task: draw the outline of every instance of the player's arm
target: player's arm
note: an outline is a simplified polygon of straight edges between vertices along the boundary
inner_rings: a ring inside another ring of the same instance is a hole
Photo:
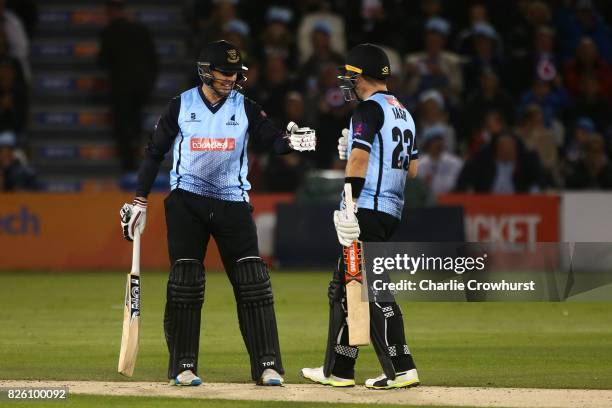
[[[156,178],[161,164],[166,154],[170,149],[179,131],[178,118],[180,107],[180,97],[176,97],[171,100],[165,111],[160,117],[150,138],[145,149],[144,159],[139,170],[137,184],[136,197],[132,204],[125,203],[120,212],[121,222],[124,238],[131,241],[133,238],[135,229],[139,228],[141,233],[143,232],[146,224],[146,219],[147,197]]]
[[[309,128],[301,128],[291,121],[287,127],[287,131],[283,131],[277,128],[271,120],[267,116],[259,104],[245,97],[244,107],[247,118],[249,122],[248,132],[254,139],[256,143],[265,148],[273,147],[275,152],[279,154],[286,154],[293,150],[302,151],[315,150],[316,142],[316,138],[315,131]]]
[[[408,174],[410,178],[415,178],[417,177],[418,167],[418,159],[413,159],[415,160],[411,160],[409,165]]]
[[[384,114],[379,104],[373,101],[365,101],[358,105],[352,117],[352,127],[353,131],[352,140],[352,149],[347,164],[345,172],[345,182],[352,184],[353,197],[356,203],[364,186],[367,171],[370,153],[376,134],[381,130],[384,122]]]
[[[160,166],[163,161],[166,154],[170,149],[179,131],[178,116],[180,111],[181,97],[175,97],[169,103],[166,109],[160,117],[150,138],[145,148],[144,159],[142,164],[139,170],[136,194],[137,197],[146,198],[150,192],[151,188],[158,173]]]
[[[381,130],[384,122],[384,113],[380,105],[373,101],[366,101],[359,104],[354,113],[352,119],[352,129],[353,129],[351,154],[348,158],[347,166],[345,172],[345,183],[350,183],[354,202],[357,202],[365,183],[367,172],[370,153],[374,140],[375,135]],[[354,213],[349,213],[346,209],[334,212],[334,222],[339,242],[344,246],[349,246],[355,240],[359,238],[360,230],[358,221]]]

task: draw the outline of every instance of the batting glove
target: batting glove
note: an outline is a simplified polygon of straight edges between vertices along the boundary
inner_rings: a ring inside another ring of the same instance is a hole
[[[143,198],[135,198],[132,204],[126,203],[123,206],[120,211],[121,225],[124,238],[129,241],[133,241],[134,233],[137,228],[140,233],[143,233],[146,225],[146,216],[147,200]]]
[[[345,209],[334,211],[333,219],[338,239],[341,245],[348,247],[352,244],[352,242],[358,239],[360,235],[360,228],[356,214]]]
[[[316,134],[315,130],[308,127],[301,128],[294,122],[290,122],[287,126],[287,130],[286,137],[288,139],[289,145],[293,150],[300,151],[315,151],[316,147]]]
[[[349,130],[345,128],[345,129],[342,130],[342,135],[338,140],[338,149],[339,159],[342,160],[347,160],[348,142]]]

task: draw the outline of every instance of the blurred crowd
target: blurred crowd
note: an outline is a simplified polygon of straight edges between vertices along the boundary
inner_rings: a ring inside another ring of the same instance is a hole
[[[31,75],[29,60],[30,37],[37,18],[36,6],[33,1],[25,0],[20,1],[0,0],[0,192],[27,189],[36,189],[38,185],[34,171],[29,165],[23,149],[19,149],[21,139],[28,120],[29,90]]]
[[[189,61],[194,62],[204,43],[224,38],[240,48],[250,71],[243,92],[260,104],[280,128],[290,121],[316,128],[319,140],[317,151],[311,154],[274,156],[252,143],[250,179],[257,191],[297,191],[311,169],[342,169],[344,164],[337,160],[337,139],[348,124],[354,104],[345,102],[337,85],[337,74],[347,50],[363,41],[381,45],[390,57],[392,75],[388,86],[412,114],[417,124],[417,139],[420,150],[419,181],[433,194],[457,191],[504,193],[539,192],[554,189],[612,189],[612,9],[610,0],[246,0],[182,0],[188,33],[185,38]],[[35,23],[34,1],[14,1],[11,10],[0,0],[0,140],[16,140],[8,136],[1,137],[6,131],[19,136],[27,122],[27,90],[30,74],[27,58],[29,33]],[[144,105],[158,71],[164,71],[155,60],[151,33],[124,24],[115,35],[124,46],[116,66],[139,65],[130,71],[140,84],[113,86],[117,90],[146,96],[127,104],[111,106],[116,115],[125,115],[127,125],[114,133],[134,133],[141,110],[127,108]],[[114,76],[111,58],[102,32],[100,63]],[[125,149],[120,156],[125,168],[133,167],[134,150]],[[128,46],[130,37],[147,47]],[[192,85],[199,83],[194,69],[190,71]],[[119,15],[120,21],[129,21],[129,15]]]
[[[582,189],[612,189],[612,128],[610,120],[612,96],[612,35],[609,24],[612,8],[607,1],[477,0],[363,0],[359,1],[337,0],[269,1],[205,0],[189,2],[186,15],[191,28],[189,44],[194,56],[205,42],[223,38],[236,44],[245,55],[249,71],[244,93],[259,102],[280,126],[290,120],[316,128],[320,140],[317,152],[307,156],[276,157],[254,150],[252,178],[261,189],[276,191],[295,191],[307,169],[343,168],[336,158],[336,140],[347,125],[354,105],[345,102],[337,86],[336,75],[348,48],[365,41],[383,46],[390,58],[392,75],[388,86],[415,117],[420,152],[420,180],[435,194],[453,191],[468,191],[502,193],[535,192],[561,188]]]

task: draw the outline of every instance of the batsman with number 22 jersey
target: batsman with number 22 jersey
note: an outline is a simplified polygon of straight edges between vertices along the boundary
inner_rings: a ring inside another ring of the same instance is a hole
[[[361,44],[351,50],[348,55],[339,80],[346,100],[360,99],[351,119],[350,129],[343,130],[338,147],[340,159],[348,159],[345,183],[350,183],[353,197],[358,209],[357,213],[349,212],[344,204],[333,215],[339,242],[347,248],[357,239],[367,242],[382,242],[390,240],[401,218],[404,202],[404,188],[407,175],[416,177],[418,161],[418,152],[415,146],[415,124],[410,114],[392,93],[387,91],[386,80],[390,73],[389,59],[382,49],[370,44]],[[367,380],[365,384],[367,388],[384,389],[411,387],[419,384],[416,368],[405,338],[402,313],[396,302],[381,302],[370,298],[370,337],[384,372],[380,377]],[[354,367],[358,354],[358,348],[349,344],[347,317],[346,289],[343,283],[344,260],[341,255],[329,288],[330,316],[327,348],[323,367],[302,369],[302,376],[318,383],[340,387],[355,385]]]
[[[145,228],[147,197],[165,154],[172,149],[171,192],[165,201],[168,247],[171,266],[167,288],[167,300],[164,319],[164,330],[169,353],[168,377],[173,385],[199,385],[198,361],[200,326],[205,284],[204,261],[207,245],[211,235],[216,239],[225,269],[233,288],[237,303],[239,326],[250,357],[252,379],[261,385],[283,385],[283,372],[270,279],[266,265],[259,256],[256,227],[252,217],[249,196],[247,146],[249,142],[274,148],[278,154],[315,149],[316,139],[314,129],[299,127],[291,121],[284,132],[276,128],[257,104],[243,96],[238,90],[246,78],[247,69],[237,48],[224,40],[207,44],[196,63],[203,85],[186,91],[170,101],[166,111],[160,118],[145,153],[145,158],[139,172],[136,196],[132,204],[125,204],[120,212],[124,238],[132,240],[136,229],[142,232]]]

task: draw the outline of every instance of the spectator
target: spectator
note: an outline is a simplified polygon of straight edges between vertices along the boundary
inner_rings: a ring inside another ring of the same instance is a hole
[[[473,52],[471,41],[474,27],[478,24],[491,24],[486,6],[481,3],[473,3],[469,9],[469,19],[470,23],[469,27],[462,30],[457,34],[455,48],[457,52],[463,55],[470,54]]]
[[[300,77],[306,80],[306,87],[310,88],[316,85],[319,74],[322,67],[332,63],[335,66],[340,66],[344,61],[343,57],[331,48],[331,27],[324,21],[320,21],[315,24],[311,33],[312,54],[300,69],[301,73]]]
[[[283,58],[288,67],[295,69],[297,65],[297,52],[294,41],[293,35],[289,28],[291,22],[293,17],[293,11],[288,8],[274,6],[269,8],[266,13],[266,24],[261,37],[261,41],[262,45],[260,49],[262,53],[259,59],[264,60],[270,55],[279,56]]]
[[[4,192],[28,190],[37,190],[39,187],[34,170],[19,158],[15,150],[16,138],[13,132],[6,131],[0,133],[0,192]]]
[[[218,40],[226,25],[233,20],[238,19],[236,7],[238,0],[212,0],[212,9],[209,4],[206,11],[210,11],[210,15],[204,14],[202,9],[195,23],[196,31],[194,49],[194,53],[198,54],[201,48],[206,44],[212,41]],[[196,2],[196,11],[198,9]]]
[[[243,59],[247,64],[251,59],[251,51],[249,37],[250,39],[250,26],[245,22],[238,19],[228,21],[225,25],[224,24],[222,38],[235,45],[240,51]]]
[[[513,69],[512,81],[511,88],[523,89],[529,85],[529,81],[534,77],[533,72],[533,55],[534,39],[536,39],[541,28],[546,27],[551,24],[552,13],[549,6],[543,1],[537,1],[524,2],[519,9],[520,12],[518,21],[513,21],[508,27],[508,42],[507,57],[511,61]]]
[[[519,139],[511,133],[505,132],[484,146],[475,156],[466,162],[458,178],[456,190],[461,191],[470,191],[482,193],[509,194],[531,192],[536,192],[540,190],[541,176],[540,164],[536,154],[527,151]]]
[[[319,6],[314,10],[304,15],[299,25],[298,30],[297,43],[301,62],[306,62],[313,52],[311,35],[315,26],[325,24],[329,27],[331,47],[336,53],[343,54],[346,50],[345,26],[343,19],[338,15],[329,10],[329,7],[326,2],[319,2]]]
[[[586,152],[585,157],[579,160],[572,165],[567,179],[567,188],[574,189],[603,189],[608,190],[612,189],[612,166],[605,152],[605,147],[603,139],[600,134],[594,134],[589,137],[586,143]]]
[[[303,155],[291,154],[283,155],[269,154],[267,158],[267,163],[264,173],[266,190],[272,192],[295,192],[301,185],[305,174],[308,168]],[[302,95],[298,92],[292,91],[287,94],[285,106],[286,107],[284,124],[292,121],[300,124],[305,123],[304,116],[305,107]]]
[[[495,72],[489,69],[484,69],[480,76],[480,87],[467,96],[464,106],[462,116],[462,128],[464,133],[470,139],[484,121],[486,115],[492,111],[498,111],[505,118],[505,122],[513,124],[515,115],[515,104],[510,94],[500,87],[499,80]]]
[[[604,21],[602,17],[596,9],[591,0],[577,0],[575,4],[575,8],[573,13],[570,8],[564,7],[560,8],[557,17],[557,25],[562,36],[560,43],[562,46],[562,55],[567,59],[574,54],[580,43],[585,36],[591,38],[596,45],[601,55],[608,63],[612,63],[612,37],[610,27]]]
[[[283,123],[288,123],[292,121],[296,123],[308,123],[305,119],[305,104],[304,99],[301,93],[294,91],[287,93],[285,105],[285,113]]]
[[[445,109],[445,102],[442,94],[435,90],[431,90],[423,93],[419,98],[418,117],[418,125],[421,132],[425,132],[429,127],[437,126],[444,129],[444,134],[445,146],[449,151],[454,152],[456,148],[456,133],[454,128],[449,122],[449,116]]]
[[[542,165],[543,171],[548,185],[561,186],[561,172],[558,155],[558,146],[560,141],[557,141],[553,132],[545,127],[542,111],[539,106],[534,104],[527,106],[518,129],[518,135],[528,150],[537,153]]]
[[[565,78],[568,90],[573,97],[579,96],[581,92],[582,80],[585,76],[593,76],[597,78],[600,88],[598,93],[612,99],[612,68],[605,60],[600,57],[597,46],[593,40],[585,36],[581,41],[576,53],[576,57],[567,62],[565,69]]]
[[[533,35],[533,26],[530,20],[530,9],[532,4],[531,0],[517,0],[512,2],[514,7],[503,8],[504,13],[503,17],[505,21],[501,21],[501,31],[505,33],[505,50],[508,58],[515,63],[519,63],[523,61],[531,50]]]
[[[346,102],[337,84],[337,66],[333,64],[328,64],[321,69],[318,82],[318,88],[311,105],[313,109],[317,109],[317,151],[313,154],[316,168],[329,169],[337,156],[337,141],[341,134],[342,129],[349,125],[350,114],[354,106]]]
[[[561,84],[559,80],[554,81],[547,81],[539,78],[535,80],[531,89],[524,93],[519,109],[522,113],[528,105],[535,104],[539,105],[544,115],[545,124],[549,128],[553,126],[555,121],[563,114],[569,103],[569,98],[567,93]]]
[[[39,19],[38,16],[38,5],[36,0],[6,0],[6,7],[14,12],[19,18],[22,23],[27,34],[28,38],[32,38],[34,31]]]
[[[485,145],[495,139],[508,129],[508,122],[504,115],[500,111],[492,110],[485,115],[484,119],[480,124],[480,129],[476,132],[470,135],[467,151],[469,157],[475,154]]]
[[[296,88],[290,76],[289,71],[284,59],[280,56],[268,55],[263,71],[263,77],[262,86],[258,88],[258,93],[254,96],[261,105],[266,107],[266,111],[279,127],[285,126],[280,121],[285,110],[285,102],[288,92]]]
[[[366,42],[373,43],[380,45],[386,45],[397,50],[404,45],[405,37],[400,34],[403,30],[402,24],[403,22],[402,18],[404,8],[401,2],[389,2],[381,0],[367,0],[361,2],[359,20],[356,26],[357,29],[350,33],[349,37],[353,44]]]
[[[242,91],[244,95],[250,98],[255,99],[263,92],[263,86],[262,82],[260,78],[261,74],[261,70],[259,62],[253,59],[248,66],[248,70],[246,74],[247,80],[242,85]]]
[[[569,112],[569,119],[571,123],[581,117],[587,117],[592,119],[595,123],[595,127],[604,132],[609,125],[612,112],[612,108],[609,99],[604,96],[601,91],[600,81],[594,76],[584,76],[581,81],[581,91]]]
[[[541,26],[536,32],[534,44],[534,51],[530,53],[529,64],[524,76],[527,79],[536,77],[546,81],[551,81],[555,79],[561,71],[558,59],[555,54],[555,32],[552,28],[545,26]],[[521,82],[521,89],[526,88],[529,83]],[[519,71],[514,75],[519,78]]]
[[[582,117],[577,120],[574,130],[573,136],[568,139],[565,146],[565,159],[571,164],[580,161],[586,157],[587,145],[589,140],[596,135],[596,130],[594,122],[589,117]]]
[[[406,23],[405,48],[409,53],[413,53],[421,49],[424,43],[425,23],[431,19],[437,17],[442,17],[443,6],[441,0],[421,0],[419,9],[415,14],[410,13]]]
[[[406,59],[406,68],[410,79],[409,86],[409,91],[418,94],[429,89],[437,89],[449,100],[457,102],[463,90],[462,62],[460,56],[445,50],[450,29],[449,23],[441,18],[431,18],[425,25],[426,32],[425,39],[425,51],[408,55]]]
[[[6,9],[6,0],[0,0],[0,31],[4,31],[8,44],[8,54],[16,59],[20,62],[27,81],[29,81],[31,75],[28,57],[29,53],[29,41],[23,25],[19,18],[11,11]]]
[[[504,61],[498,51],[499,38],[495,30],[491,25],[484,23],[477,23],[473,29],[472,41],[474,52],[469,57],[467,62],[464,67],[464,89],[473,89],[478,87],[480,75],[483,69],[489,69],[494,71],[498,77],[503,81],[505,77],[504,72]]]
[[[152,36],[148,28],[141,24],[130,20],[125,10],[125,3],[121,0],[108,0],[106,10],[109,24],[101,31],[99,61],[100,65],[108,71],[110,78],[110,85],[111,89],[110,102],[113,119],[113,136],[116,142],[119,157],[123,171],[131,171],[136,169],[142,128],[142,121],[143,109],[155,84],[158,72],[158,60]]]
[[[16,71],[18,67],[15,60],[6,58],[0,60],[0,132],[9,132],[17,138],[21,133],[25,127],[27,120],[28,103],[27,96],[27,90],[24,83],[19,80],[20,73]]]
[[[433,126],[424,131],[421,135],[423,142],[423,146],[419,160],[418,177],[423,180],[431,193],[435,195],[447,193],[453,190],[460,172],[463,164],[462,160],[452,153],[447,151],[444,140],[445,128],[438,126]]]
[[[25,77],[23,69],[20,61],[15,57],[10,54],[8,38],[6,32],[0,28],[0,59],[9,61],[10,59],[12,65],[15,67],[16,72],[18,72],[18,77],[21,82],[25,83]]]

